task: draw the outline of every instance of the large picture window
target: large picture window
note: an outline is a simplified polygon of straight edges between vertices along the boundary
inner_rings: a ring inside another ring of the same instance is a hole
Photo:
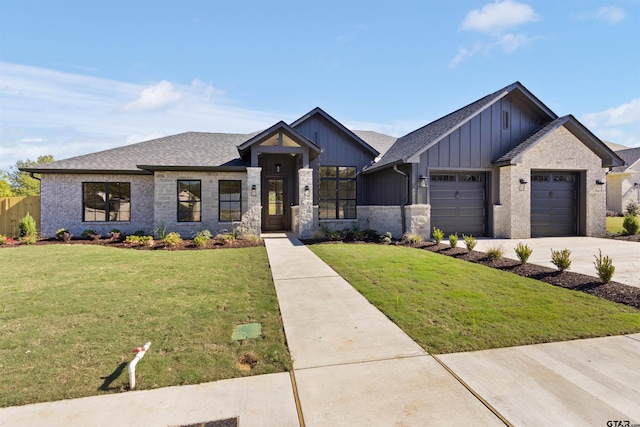
[[[177,183],[178,211],[177,218],[179,222],[201,222],[201,180],[179,180]]]
[[[328,166],[321,166],[319,170],[320,174],[319,191],[319,219],[356,219],[356,167]]]
[[[90,222],[130,221],[131,203],[131,197],[130,183],[126,182],[88,182],[83,184],[83,222]]]
[[[240,221],[242,212],[241,199],[241,181],[237,180],[221,180],[219,183],[219,221],[223,222]]]

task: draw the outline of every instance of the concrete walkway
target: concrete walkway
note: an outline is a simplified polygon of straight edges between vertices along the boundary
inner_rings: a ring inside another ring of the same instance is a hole
[[[597,276],[594,264],[595,258],[601,249],[603,256],[609,256],[612,260],[615,270],[613,281],[640,288],[640,243],[603,238],[585,237],[548,237],[546,238],[520,239],[478,239],[477,251],[485,252],[490,247],[502,246],[506,258],[517,259],[514,249],[520,241],[527,244],[533,249],[529,262],[533,264],[556,268],[551,262],[551,250],[561,250],[566,248],[571,250],[571,267],[569,271],[595,277]],[[459,246],[463,246],[463,242],[459,242]]]
[[[299,241],[282,234],[264,236],[294,368],[293,372],[241,378],[191,386],[172,387],[0,409],[0,426],[109,426],[114,425],[179,426],[237,417],[241,426],[334,426],[561,425],[607,425],[608,420],[629,420],[631,425],[640,421],[640,334],[436,356],[428,354]]]

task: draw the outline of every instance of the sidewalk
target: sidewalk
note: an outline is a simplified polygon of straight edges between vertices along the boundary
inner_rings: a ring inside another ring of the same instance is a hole
[[[494,426],[515,425],[606,425],[609,420],[628,420],[629,424],[640,423],[640,334],[434,356],[429,355],[334,271],[297,240],[281,233],[264,236],[294,368],[293,372],[233,379],[191,386],[171,387],[0,409],[0,425],[28,427],[43,426],[182,426],[237,417],[240,426],[424,426],[471,425]]]

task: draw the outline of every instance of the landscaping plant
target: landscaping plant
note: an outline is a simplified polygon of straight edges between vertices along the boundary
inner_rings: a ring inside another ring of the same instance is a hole
[[[391,232],[385,232],[384,234],[380,235],[380,242],[386,244],[390,244],[392,241],[392,236]]]
[[[166,235],[163,240],[165,243],[172,247],[174,247],[182,243],[182,239],[179,233],[175,232],[171,232]]]
[[[19,237],[23,238],[24,237],[37,235],[37,227],[35,219],[28,213],[19,221],[18,227],[19,225]]]
[[[640,222],[637,216],[626,214],[623,221],[623,227],[625,234],[629,235],[633,235],[637,234],[640,230]]]
[[[503,258],[504,254],[503,249],[501,246],[492,246],[487,249],[486,254],[486,258],[491,261],[495,260],[499,260]]]
[[[598,257],[594,255],[595,259],[594,263],[598,276],[604,284],[608,284],[611,280],[615,271],[615,267],[612,263],[612,259],[608,256],[603,257],[600,248]]]
[[[530,248],[528,244],[524,244],[520,241],[517,246],[514,249],[516,254],[522,265],[526,264],[533,250]]]
[[[627,206],[624,214],[631,215],[635,217],[636,217],[640,215],[640,204],[639,204],[635,201],[631,201]]]
[[[449,243],[451,248],[455,248],[457,246],[458,240],[458,236],[456,232],[455,234],[449,235]]]
[[[62,228],[56,231],[56,238],[66,243],[70,242],[72,236],[70,232],[66,229]]]
[[[471,235],[467,236],[468,235],[463,234],[463,239],[466,247],[468,251],[469,252],[473,251],[477,244],[477,240],[472,236]]]
[[[571,252],[569,249],[565,249],[556,251],[552,249],[551,251],[552,255],[551,261],[558,269],[561,272],[570,268],[571,262],[570,258]]]
[[[441,242],[444,238],[444,234],[442,230],[435,227],[433,229],[433,237],[436,243],[436,244],[440,244]]]
[[[200,248],[206,246],[207,243],[212,236],[209,230],[202,230],[197,232],[193,239],[194,243],[195,246]]]

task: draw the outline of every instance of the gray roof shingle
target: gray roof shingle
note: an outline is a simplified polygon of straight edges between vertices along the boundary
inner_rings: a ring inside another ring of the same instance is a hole
[[[621,166],[612,168],[612,172],[624,172],[634,164],[640,160],[640,147],[635,147],[637,148],[632,148],[621,150],[614,152],[622,159],[623,159],[626,164],[625,166]]]

